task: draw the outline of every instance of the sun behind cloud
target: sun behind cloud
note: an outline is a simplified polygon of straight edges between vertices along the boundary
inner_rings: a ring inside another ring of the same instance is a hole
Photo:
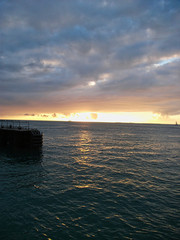
[[[96,82],[94,81],[90,81],[88,84],[88,86],[92,87],[96,85]]]

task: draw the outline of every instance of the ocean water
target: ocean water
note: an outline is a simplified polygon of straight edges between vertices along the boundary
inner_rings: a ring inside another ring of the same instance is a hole
[[[42,150],[34,152],[8,150],[1,149],[0,154],[0,239],[7,240],[33,240],[37,239],[52,240],[59,240],[114,239],[150,240],[159,239],[180,239],[180,126],[166,125],[131,124],[89,123],[57,122],[32,122],[30,127],[36,127],[44,132],[44,144]]]

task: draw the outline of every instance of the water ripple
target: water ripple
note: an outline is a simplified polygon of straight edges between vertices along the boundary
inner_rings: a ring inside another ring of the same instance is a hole
[[[1,238],[6,240],[25,239],[64,239],[84,239],[134,239],[179,239],[179,221],[180,213],[179,209],[180,163],[180,143],[179,139],[180,129],[167,125],[114,124],[63,123],[33,122],[34,126],[44,132],[44,148],[38,154],[5,152],[4,150],[0,152],[0,193],[1,213],[0,224]]]

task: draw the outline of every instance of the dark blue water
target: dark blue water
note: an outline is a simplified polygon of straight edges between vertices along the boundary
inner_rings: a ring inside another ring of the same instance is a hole
[[[179,239],[180,219],[180,126],[164,125],[122,124],[43,122],[32,122],[31,126],[36,127],[44,132],[44,145],[42,151],[34,152],[23,152],[0,150],[0,239],[9,240],[50,239],[54,240],[79,239],[134,239],[140,240],[145,239]]]

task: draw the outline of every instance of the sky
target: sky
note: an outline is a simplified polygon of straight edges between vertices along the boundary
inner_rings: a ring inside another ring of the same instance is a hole
[[[58,120],[89,121],[132,122],[174,123],[180,119],[180,0],[61,0],[0,0],[0,119]]]

